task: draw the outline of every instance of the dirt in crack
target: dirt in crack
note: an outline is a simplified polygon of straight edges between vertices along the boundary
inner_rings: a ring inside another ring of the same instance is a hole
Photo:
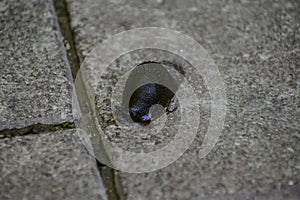
[[[64,38],[64,44],[66,49],[67,55],[70,65],[73,78],[74,80],[76,77],[76,75],[80,67],[81,60],[80,51],[77,51],[75,43],[75,37],[72,28],[71,29],[70,16],[68,10],[67,2],[64,0],[55,0],[54,5],[60,28],[62,34]],[[114,169],[105,166],[97,162],[98,169],[103,181],[104,187],[106,188],[108,199],[112,200],[116,200],[123,199],[117,190],[115,186],[115,180],[117,180]]]
[[[64,0],[56,0],[52,2],[54,2],[54,6],[57,17],[61,32],[63,36],[64,40],[64,44],[66,49],[67,55],[70,65],[73,78],[75,79],[75,78],[80,66],[79,52],[76,49],[75,40],[74,34],[72,30],[70,20],[70,16],[68,11],[67,2]]]

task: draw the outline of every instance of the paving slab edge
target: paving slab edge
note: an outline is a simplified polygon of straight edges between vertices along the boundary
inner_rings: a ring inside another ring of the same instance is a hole
[[[17,133],[20,132],[24,132],[29,127],[34,126],[39,124],[47,126],[51,126],[52,125],[56,126],[67,122],[72,123],[76,120],[80,119],[81,114],[80,113],[80,109],[79,104],[77,99],[77,95],[72,75],[70,64],[67,55],[63,40],[64,38],[61,32],[61,30],[56,13],[54,6],[54,0],[47,0],[50,6],[50,10],[53,15],[54,20],[53,21],[53,25],[58,28],[54,33],[56,36],[57,42],[60,47],[59,51],[62,56],[64,61],[66,65],[66,77],[70,84],[71,88],[69,92],[71,97],[72,105],[72,116],[66,116],[64,119],[58,118],[55,116],[42,117],[38,117],[33,119],[15,120],[6,121],[4,122],[0,122],[0,135],[6,135],[3,133],[13,132],[17,131],[16,135],[21,135]]]
[[[75,38],[75,35],[71,25],[70,14],[68,8],[68,2],[65,0],[57,0],[53,2],[53,6],[56,13],[57,22],[63,39],[70,45],[70,48],[65,51],[70,67],[71,73],[75,79],[81,63],[82,63],[82,58],[80,50],[78,50]],[[119,199],[123,200],[125,197],[121,184],[119,181],[118,172],[115,170],[102,164],[96,159],[95,159],[100,176],[102,178],[102,182],[107,193],[106,195],[108,199]],[[58,19],[59,15],[59,9],[63,9],[61,11],[63,15],[62,17],[67,17],[66,21],[61,21]],[[76,101],[76,108],[79,107],[79,103],[80,102]],[[104,177],[104,174],[108,175],[108,179]],[[76,97],[77,98],[76,90],[74,85]],[[90,145],[88,148],[93,149]],[[71,66],[71,64],[74,65],[75,66]]]

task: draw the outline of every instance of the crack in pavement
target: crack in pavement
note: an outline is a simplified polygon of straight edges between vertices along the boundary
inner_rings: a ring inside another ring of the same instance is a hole
[[[77,73],[80,67],[80,63],[83,61],[80,58],[80,52],[76,49],[75,35],[72,29],[70,20],[70,16],[67,3],[65,0],[56,0],[52,2],[54,2],[54,6],[58,21],[60,28],[62,36],[63,35],[65,47],[66,48],[68,60],[70,64],[73,79],[75,79]],[[119,184],[117,175],[115,170],[102,164],[97,161],[97,167],[100,174],[103,180],[103,183],[106,190],[107,194],[109,200],[115,200],[124,199],[122,189]]]

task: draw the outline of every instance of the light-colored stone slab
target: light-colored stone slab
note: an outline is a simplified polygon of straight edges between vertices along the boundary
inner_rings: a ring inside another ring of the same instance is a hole
[[[17,129],[38,123],[51,125],[74,121],[74,116],[71,109],[75,106],[72,101],[73,89],[73,81],[71,76],[70,67],[65,54],[65,50],[53,7],[53,3],[51,0],[41,1],[29,0],[31,1],[11,0],[5,0],[0,2],[0,84],[0,130],[9,129]]]
[[[82,138],[86,138],[85,142],[89,140],[86,134],[82,132],[74,130],[56,132],[44,134],[20,136],[0,140],[0,168],[1,176],[0,199],[79,199],[102,199],[106,199],[105,192],[94,158],[88,153],[86,148],[82,143]]]
[[[295,1],[258,1],[224,2],[196,1],[190,6],[186,6],[181,9],[180,4],[162,0],[153,5],[144,1],[74,0],[68,0],[72,26],[76,34],[77,46],[83,59],[98,41],[102,41],[116,33],[138,27],[149,27],[156,26],[170,28],[186,33],[198,41],[210,54],[218,66],[225,82],[228,103],[226,119],[222,135],[214,149],[203,159],[198,158],[198,152],[202,139],[198,137],[187,152],[178,160],[171,165],[163,169],[152,173],[138,174],[118,173],[123,197],[129,199],[299,199],[300,181],[299,149],[300,131],[299,123],[300,119],[299,99],[300,93],[300,46],[300,28],[299,11],[300,5]],[[199,126],[205,128],[208,122],[204,120]],[[125,144],[129,147],[134,147],[134,142]],[[119,140],[118,136],[112,140]]]

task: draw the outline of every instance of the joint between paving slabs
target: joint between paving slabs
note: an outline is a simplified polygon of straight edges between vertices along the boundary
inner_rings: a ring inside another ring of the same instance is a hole
[[[36,124],[22,128],[18,129],[5,129],[0,131],[0,139],[6,138],[9,137],[21,136],[35,134],[40,134],[44,133],[53,132],[71,129],[75,128],[75,127],[74,123],[67,122],[63,122],[63,123],[55,125]]]
[[[118,171],[105,165],[104,165],[97,161],[97,166],[102,178],[103,184],[104,184],[106,188],[106,192],[109,200],[125,200],[126,198],[124,194],[122,186],[121,187],[118,174]]]
[[[75,40],[75,35],[71,27],[70,16],[69,12],[68,11],[68,5],[66,1],[67,0],[54,0],[53,3],[61,33],[64,39],[64,43],[68,60],[70,65],[73,78],[74,80],[80,67],[81,60],[80,59],[79,53],[81,53],[77,51]]]
[[[64,43],[72,74],[74,80],[75,78],[80,66],[81,61],[80,51],[77,51],[75,37],[75,35],[71,27],[70,19],[70,15],[68,9],[68,5],[66,0],[53,0],[55,10],[62,35],[64,39]],[[103,180],[103,183],[107,193],[109,200],[121,200],[125,199],[122,190],[121,186],[118,181],[119,181],[116,170],[113,169],[102,164],[97,161],[98,170]]]

